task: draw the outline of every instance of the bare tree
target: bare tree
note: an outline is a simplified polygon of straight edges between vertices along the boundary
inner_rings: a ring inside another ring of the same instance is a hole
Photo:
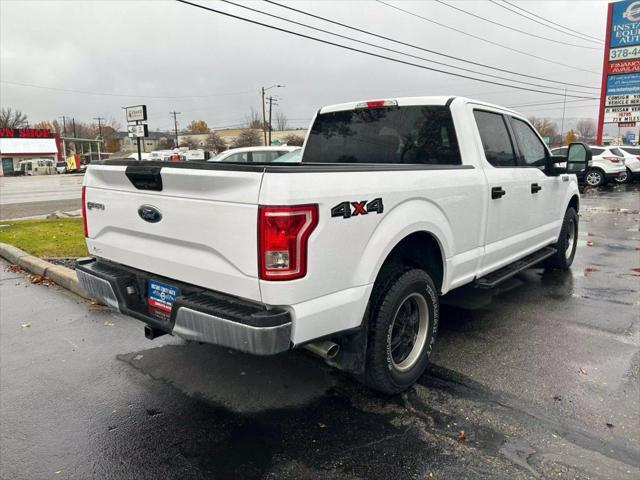
[[[158,145],[158,149],[161,150],[167,150],[172,149],[175,147],[175,143],[173,138],[163,138],[159,140]]]
[[[28,119],[26,114],[19,110],[13,110],[10,108],[2,108],[0,111],[0,128],[23,128],[28,126]]]
[[[226,143],[216,132],[212,132],[205,141],[205,149],[215,152],[213,153],[218,153],[227,149]]]
[[[304,142],[304,138],[301,136],[293,134],[291,134],[286,136],[282,138],[283,143],[285,143],[289,146],[302,146]]]
[[[264,125],[262,121],[261,116],[252,106],[250,112],[245,118],[245,123],[247,126],[247,128],[254,129],[263,129]]]
[[[260,134],[258,130],[254,129],[243,129],[233,143],[233,148],[256,146],[262,145],[262,139]]]
[[[585,118],[586,119],[581,119],[577,122],[576,127],[577,132],[580,134],[581,139],[587,141],[591,140],[595,138],[596,131],[596,127],[595,123],[593,119]]]
[[[278,111],[275,116],[276,130],[279,131],[283,131],[288,129],[288,119],[286,115],[282,112]]]

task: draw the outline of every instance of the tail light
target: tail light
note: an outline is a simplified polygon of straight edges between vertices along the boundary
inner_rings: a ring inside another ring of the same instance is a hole
[[[258,213],[258,239],[259,275],[261,280],[289,280],[304,277],[307,271],[307,253],[308,239],[318,223],[318,204],[309,205],[287,206],[281,207],[259,206]]]
[[[621,159],[617,157],[605,156],[604,159],[609,161],[612,163],[620,163]]]
[[[86,186],[82,186],[81,196],[82,206],[82,210],[83,225],[84,237],[88,237],[87,215],[86,208]]]

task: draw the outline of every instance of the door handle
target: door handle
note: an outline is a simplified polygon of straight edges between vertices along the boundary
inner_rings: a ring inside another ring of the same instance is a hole
[[[494,199],[498,199],[505,195],[506,191],[502,189],[503,188],[499,186],[497,187],[492,187],[491,192],[491,198]]]
[[[536,183],[532,183],[534,184],[531,184],[531,193],[534,194],[535,194],[541,190],[542,190],[542,187]]]

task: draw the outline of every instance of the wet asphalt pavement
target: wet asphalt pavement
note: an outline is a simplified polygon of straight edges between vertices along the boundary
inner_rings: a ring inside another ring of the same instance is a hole
[[[207,345],[187,344],[168,335],[150,342],[143,337],[142,324],[85,301],[62,289],[30,284],[23,274],[1,270],[0,291],[0,479],[266,478],[279,479],[466,479],[571,478],[640,479],[640,186],[611,188],[585,194],[582,200],[579,247],[572,271],[565,273],[532,268],[490,292],[467,288],[447,297],[442,313],[441,328],[430,368],[414,389],[393,399],[372,393],[342,373],[330,369],[308,352],[298,351],[274,357],[254,357]]]

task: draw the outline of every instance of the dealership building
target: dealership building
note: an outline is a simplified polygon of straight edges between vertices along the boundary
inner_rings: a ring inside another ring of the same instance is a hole
[[[49,159],[55,162],[62,159],[59,135],[47,129],[33,129],[29,128],[23,129],[0,128],[0,176],[8,176],[20,173],[20,162],[25,160],[40,159]]]

